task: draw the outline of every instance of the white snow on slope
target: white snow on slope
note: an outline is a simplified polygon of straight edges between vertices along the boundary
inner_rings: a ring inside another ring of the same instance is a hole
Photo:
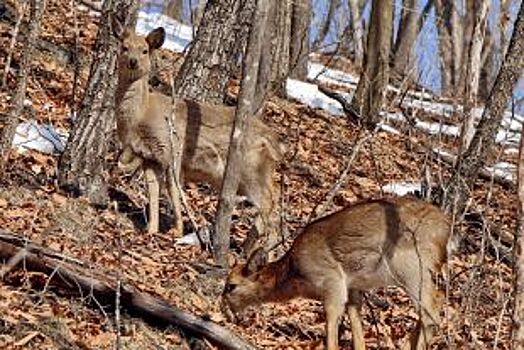
[[[289,97],[297,100],[313,108],[320,108],[336,116],[342,116],[344,113],[341,104],[337,101],[320,92],[317,85],[293,79],[287,79],[286,84],[286,92]],[[347,93],[340,93],[346,95],[345,97],[349,99],[352,97]]]
[[[22,152],[28,149],[36,150],[48,154],[62,153],[64,149],[67,139],[67,133],[63,131],[57,131],[53,126],[46,124],[41,124],[35,121],[31,121],[27,122],[23,122],[17,126],[13,140],[12,145],[16,147]]]

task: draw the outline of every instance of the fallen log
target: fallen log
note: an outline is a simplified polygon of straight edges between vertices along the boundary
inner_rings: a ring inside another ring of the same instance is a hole
[[[91,270],[87,271],[81,266],[88,266],[84,263],[80,264],[73,264],[65,261],[74,261],[78,259],[57,259],[61,254],[33,243],[21,237],[2,231],[0,235],[0,260],[7,262],[7,270],[15,269],[21,266],[26,270],[44,273],[49,276],[48,284],[56,287],[73,295],[93,295],[100,303],[114,307],[117,296],[117,290],[118,280]],[[120,306],[132,314],[136,314],[154,325],[172,325],[197,335],[205,337],[218,345],[222,348],[240,350],[247,350],[256,349],[256,347],[222,326],[170,305],[165,301],[159,298],[140,291],[130,284],[122,283],[120,287]]]

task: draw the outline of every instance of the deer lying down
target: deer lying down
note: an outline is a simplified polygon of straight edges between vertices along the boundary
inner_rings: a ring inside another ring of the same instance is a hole
[[[176,177],[180,176],[189,181],[210,183],[216,190],[220,188],[224,171],[234,118],[235,108],[176,99],[151,90],[148,82],[151,65],[151,54],[163,44],[165,36],[164,28],[157,28],[146,37],[141,37],[130,31],[124,32],[122,39],[122,48],[118,58],[118,81],[116,99],[117,134],[124,151],[119,159],[125,168],[133,169],[141,166],[145,171],[146,179],[148,183],[150,212],[148,231],[158,232],[160,187],[167,187],[174,207],[178,234],[182,234],[180,206],[173,168],[177,170]],[[259,234],[274,234],[270,225],[274,221],[270,218],[278,198],[278,188],[272,180],[272,174],[282,157],[283,148],[273,131],[260,120],[252,116],[245,138],[245,156],[239,183],[239,194],[245,196],[258,207],[260,215],[255,219],[255,225]],[[170,133],[169,118],[173,118],[173,124],[176,131],[176,137]]]
[[[432,334],[432,326],[439,323],[439,310],[442,298],[432,279],[432,272],[438,272],[447,258],[447,246],[450,229],[447,218],[438,208],[420,200],[407,197],[367,201],[349,207],[319,220],[307,226],[294,242],[291,249],[278,261],[267,264],[264,252],[260,249],[252,254],[246,265],[236,265],[228,275],[222,301],[236,314],[247,306],[268,302],[282,302],[298,296],[322,301],[326,315],[327,349],[333,350],[338,348],[338,325],[347,303],[353,338],[354,349],[366,349],[359,312],[361,292],[374,288],[391,285],[402,287],[420,307],[420,318],[419,325],[411,338],[411,349],[428,349]]]

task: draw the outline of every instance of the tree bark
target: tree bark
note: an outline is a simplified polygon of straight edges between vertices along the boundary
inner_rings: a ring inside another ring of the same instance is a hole
[[[255,4],[255,0],[229,0],[225,1],[208,1],[195,38],[175,80],[175,94],[180,97],[195,100],[201,102],[215,103],[219,104],[224,102],[227,85],[237,66],[245,46],[250,25],[252,21]]]
[[[341,0],[330,0],[328,6],[328,11],[325,17],[320,25],[317,36],[312,46],[316,51],[320,48],[328,33],[334,20],[335,16],[341,5]]]
[[[518,161],[518,189],[519,211],[519,218],[518,227],[515,236],[515,241],[513,247],[513,283],[514,287],[513,292],[513,310],[512,345],[512,349],[524,349],[524,128],[521,134]]]
[[[270,90],[280,96],[285,96],[285,83],[290,71],[290,48],[292,0],[279,0],[275,6],[276,8],[274,16],[269,18],[271,24],[266,26],[266,31],[275,31],[276,33],[273,39],[272,57],[271,68],[270,67],[269,90]],[[270,55],[263,55],[266,57]]]
[[[259,77],[259,67],[263,43],[262,41],[267,21],[267,17],[271,4],[269,0],[258,0],[253,26],[250,32],[248,44],[243,65],[243,74],[238,105],[236,111],[234,123],[231,135],[226,167],[221,188],[216,218],[216,225],[213,243],[213,249],[215,260],[220,266],[227,267],[227,254],[229,249],[231,217],[235,202],[235,197],[239,182],[239,169],[242,165],[244,147],[243,142],[243,137],[248,126],[248,117],[253,116],[260,106],[252,103],[255,99]]]
[[[474,116],[471,112],[472,108],[476,103],[478,92],[481,69],[482,51],[485,36],[487,17],[491,0],[483,0],[480,4],[475,17],[475,22],[471,39],[469,54],[469,60],[467,68],[467,77],[466,96],[464,105],[465,109],[465,119],[462,126],[461,137],[461,150],[467,149],[475,132],[475,125]]]
[[[59,172],[58,181],[60,188],[78,195],[87,194],[91,202],[96,205],[105,205],[107,198],[105,183],[103,177],[104,161],[107,151],[110,132],[114,126],[114,98],[116,86],[116,60],[120,46],[120,40],[112,27],[112,21],[114,14],[125,19],[126,24],[136,15],[138,8],[138,0],[109,0],[104,2],[101,27],[98,32],[94,50],[96,55],[91,66],[88,84],[76,119],[73,124],[66,148],[59,161]]]
[[[469,196],[469,189],[468,185],[472,186],[480,170],[492,149],[495,142],[495,138],[503,117],[509,99],[518,80],[524,69],[524,32],[524,3],[522,3],[515,23],[513,33],[505,59],[486,103],[484,111],[474,136],[467,150],[460,156],[455,168],[454,173],[447,185],[447,189],[442,200],[442,206],[445,211],[461,215],[465,207],[466,200]]]
[[[362,73],[354,96],[351,102],[352,109],[356,111],[361,117],[368,128],[373,129],[379,119],[379,115],[385,101],[387,87],[389,80],[389,57],[391,49],[391,41],[393,26],[393,0],[374,0],[372,4],[370,28],[369,31],[365,58],[364,69]]]
[[[364,32],[362,24],[361,13],[358,0],[348,0],[349,4],[351,21],[352,31],[353,36],[354,56],[355,64],[360,67],[362,66],[364,58]]]
[[[418,31],[419,14],[418,7],[418,0],[404,0],[403,3],[397,38],[395,45],[394,56],[394,64],[396,72],[400,74],[403,77],[410,79],[416,75],[416,71],[415,42],[417,37]]]
[[[18,81],[15,94],[12,99],[12,105],[5,121],[2,126],[0,137],[0,165],[3,169],[3,164],[7,161],[6,157],[8,152],[11,147],[13,138],[18,124],[19,118],[23,110],[27,87],[27,81],[30,74],[31,65],[36,41],[40,31],[40,27],[42,16],[45,6],[45,0],[31,0],[30,5],[30,9],[29,28],[25,44],[22,55],[22,61],[18,73]]]
[[[312,13],[311,0],[293,0],[292,3],[291,28],[290,51],[290,60],[291,64],[290,77],[301,80],[307,80],[308,65],[308,56],[310,51],[309,44],[309,29]]]
[[[183,15],[183,10],[184,0],[169,0],[165,6],[163,13],[181,23],[185,23]]]
[[[443,0],[436,0],[437,26],[439,45],[440,71],[441,75],[441,91],[445,94],[450,94],[454,85],[453,74],[453,40],[450,27],[451,13],[453,10],[453,5],[449,1]]]

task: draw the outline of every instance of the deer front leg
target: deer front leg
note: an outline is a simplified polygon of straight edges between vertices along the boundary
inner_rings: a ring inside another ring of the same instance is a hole
[[[360,311],[362,299],[362,292],[354,290],[350,290],[349,294],[348,311],[353,341],[353,350],[365,350],[365,343],[363,329],[361,320]]]
[[[171,200],[171,204],[174,212],[176,229],[175,237],[181,237],[183,234],[183,223],[181,209],[181,194],[179,190],[180,186],[177,186],[176,180],[173,173],[171,169],[168,169],[167,174],[168,184],[168,188],[169,196]]]
[[[159,195],[160,189],[159,182],[157,174],[154,169],[149,167],[145,169],[145,174],[148,187],[149,197],[149,212],[148,233],[157,233],[159,230]]]
[[[343,277],[326,283],[326,295],[324,299],[324,307],[326,315],[326,322],[327,350],[338,350],[338,328],[340,319],[344,311],[347,299],[347,291]]]

